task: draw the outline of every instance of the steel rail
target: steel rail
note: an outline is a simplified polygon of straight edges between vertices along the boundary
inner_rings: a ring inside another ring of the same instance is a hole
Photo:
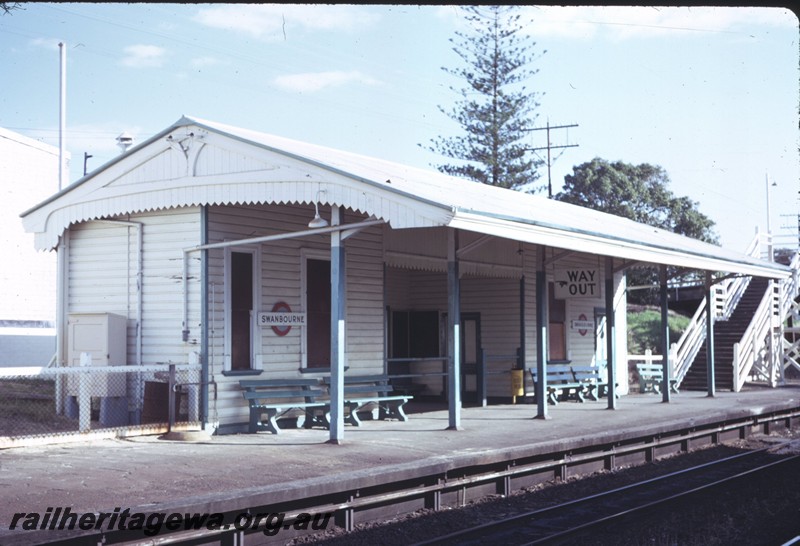
[[[650,510],[659,505],[701,492],[764,470],[799,459],[800,455],[789,456],[738,472],[695,487],[659,498],[578,524],[567,529],[547,520],[548,515],[555,514],[563,518],[567,510],[609,499],[638,490],[646,490],[656,484],[664,483],[716,467],[720,468],[745,459],[751,459],[775,449],[775,446],[747,452],[673,472],[603,492],[576,499],[545,508],[527,512],[492,522],[487,523],[417,543],[413,546],[455,545],[480,544],[504,539],[505,544],[509,528],[514,528],[517,534],[525,532],[525,527],[533,520],[538,520],[537,524],[539,528],[551,526],[553,530],[533,540],[522,542],[525,546],[546,543],[585,533],[594,528],[608,525],[612,521]]]
[[[594,522],[587,523],[561,533],[552,535],[544,539],[526,543],[526,546],[564,537],[584,532],[591,528],[605,525],[614,520],[623,518],[638,512],[643,513],[658,506],[703,492],[743,478],[752,474],[764,471],[776,466],[787,464],[800,458],[800,455],[794,455],[777,460],[712,482],[650,502],[632,509],[599,519]]]

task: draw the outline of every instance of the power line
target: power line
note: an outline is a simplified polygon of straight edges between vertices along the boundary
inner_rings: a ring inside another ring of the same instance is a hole
[[[547,150],[548,185],[548,197],[552,198],[551,164],[551,150],[556,149],[573,147],[577,147],[579,144],[552,145],[550,138],[550,133],[551,129],[563,129],[575,127],[578,127],[578,124],[563,125],[557,126],[551,126],[548,119],[547,126],[543,127],[528,129],[531,131],[546,130],[547,146],[544,147],[528,148],[529,151]]]

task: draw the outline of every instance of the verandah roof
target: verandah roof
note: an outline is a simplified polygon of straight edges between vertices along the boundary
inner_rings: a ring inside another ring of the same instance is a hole
[[[616,216],[546,198],[468,181],[429,170],[416,168],[195,118],[183,117],[174,124],[21,215],[27,231],[35,233],[37,248],[55,248],[61,235],[71,224],[104,217],[184,206],[247,203],[311,203],[336,204],[383,219],[396,229],[441,226],[463,229],[521,241],[634,261],[775,278],[789,275],[786,267]],[[185,168],[178,166],[181,152],[185,159]],[[183,138],[187,144],[175,145]]]

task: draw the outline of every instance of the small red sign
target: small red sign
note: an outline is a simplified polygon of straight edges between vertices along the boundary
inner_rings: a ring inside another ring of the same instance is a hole
[[[579,329],[578,331],[581,336],[585,336],[588,332],[588,330],[584,329]],[[582,314],[579,315],[579,320],[585,321],[587,319],[586,315],[582,313]]]
[[[292,311],[289,305],[285,302],[276,302],[272,309],[272,312],[290,312]],[[284,336],[288,334],[291,330],[291,326],[272,326],[272,330],[279,336]]]

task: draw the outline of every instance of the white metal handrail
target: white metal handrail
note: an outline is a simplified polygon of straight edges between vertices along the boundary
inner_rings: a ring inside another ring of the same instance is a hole
[[[717,311],[716,319],[720,320],[728,320],[731,316],[741,300],[752,278],[748,276],[729,279],[719,285],[718,284]]]
[[[715,286],[712,293],[714,301],[709,306],[706,297],[701,301],[689,324],[677,342],[674,359],[674,375],[679,385],[683,381],[706,338],[706,309],[710,308],[714,314],[715,320],[725,320],[729,319],[742,297],[749,284],[751,277],[735,277],[723,281]],[[761,249],[765,241],[765,237],[757,233],[744,253],[752,257],[760,257]]]
[[[739,392],[750,375],[763,379],[774,388],[777,382],[773,364],[775,350],[770,350],[771,345],[774,349],[774,340],[769,340],[774,334],[774,282],[770,281],[769,289],[765,293],[740,341],[734,344],[733,351],[734,391]]]
[[[702,299],[689,324],[677,342],[673,344],[674,349],[673,374],[679,386],[688,372],[706,337],[706,298]]]
[[[800,251],[797,251],[789,265],[792,270],[792,275],[787,279],[782,282],[782,286],[780,306],[780,312],[782,317],[787,318],[792,315],[795,319],[800,319],[800,313],[794,310],[797,296],[800,295]]]
[[[755,380],[763,380],[774,388],[782,380],[784,367],[788,365],[797,365],[796,358],[798,350],[796,346],[784,339],[784,325],[787,319],[798,313],[795,300],[800,292],[800,283],[797,276],[800,271],[800,253],[796,253],[790,264],[792,275],[780,281],[770,281],[769,288],[764,295],[748,327],[739,342],[734,345],[734,390],[738,392],[749,377]]]
[[[781,318],[780,349],[779,369],[782,380],[785,369],[791,366],[800,371],[800,302],[798,298],[800,294],[800,250],[794,256],[790,264],[792,275],[782,283],[780,307]],[[787,328],[790,318],[792,325],[791,329]]]

